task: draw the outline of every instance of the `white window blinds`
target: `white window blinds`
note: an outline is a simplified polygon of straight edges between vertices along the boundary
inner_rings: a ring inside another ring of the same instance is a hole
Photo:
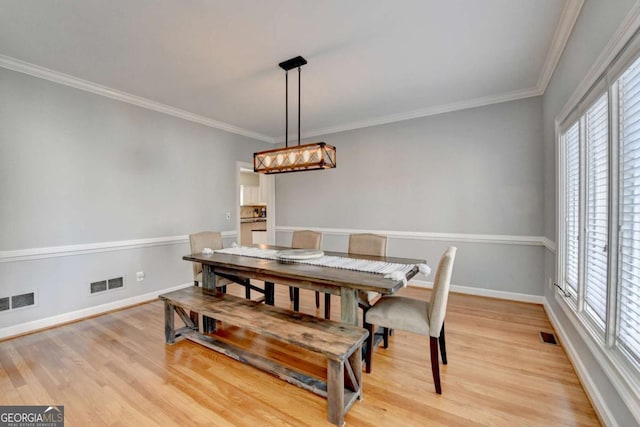
[[[608,131],[608,96],[605,92],[587,111],[584,117],[586,152],[586,209],[585,226],[586,236],[585,259],[585,311],[603,333],[606,319],[608,270],[608,182],[609,178]]]
[[[640,59],[635,61],[619,79],[619,118],[620,122],[619,139],[620,148],[619,171],[619,259],[618,273],[619,277],[618,300],[617,345],[640,362]]]
[[[565,225],[565,237],[566,241],[565,262],[565,284],[566,288],[575,298],[578,288],[579,238],[579,217],[580,172],[579,123],[577,122],[568,129],[564,136],[566,155],[566,174],[565,178],[566,184],[565,214],[566,212]]]

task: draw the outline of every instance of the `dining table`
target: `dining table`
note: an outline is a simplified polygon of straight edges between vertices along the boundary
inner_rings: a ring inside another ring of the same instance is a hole
[[[383,256],[371,256],[329,251],[325,251],[323,255],[345,261],[365,260],[376,261],[390,265],[403,265],[403,278],[395,275],[391,278],[384,274],[308,263],[269,258],[263,258],[238,254],[243,251],[232,251],[226,254],[224,250],[211,253],[197,253],[183,256],[183,260],[200,263],[203,267],[202,285],[204,289],[214,290],[221,287],[220,277],[240,283],[246,283],[247,279],[265,282],[266,304],[273,305],[274,285],[277,284],[312,290],[340,296],[340,320],[345,323],[358,325],[358,291],[375,292],[384,295],[392,295],[405,286],[407,282],[418,273],[420,264],[426,264],[425,259],[419,259]],[[291,249],[286,247],[260,244],[252,247],[270,252]],[[214,329],[215,325],[205,325],[205,330]]]

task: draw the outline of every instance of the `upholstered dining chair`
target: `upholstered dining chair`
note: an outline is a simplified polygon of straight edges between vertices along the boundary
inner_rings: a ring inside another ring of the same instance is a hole
[[[453,266],[457,250],[457,247],[449,247],[442,256],[439,262],[429,302],[412,298],[397,296],[384,296],[372,307],[367,311],[365,320],[370,334],[367,340],[367,350],[371,353],[373,349],[372,333],[375,325],[402,330],[430,337],[430,352],[432,371],[436,393],[442,394],[441,386],[438,353],[439,347],[442,358],[443,364],[447,364],[444,323]],[[368,372],[370,371],[371,359],[367,365]]]
[[[202,252],[205,247],[214,250],[223,248],[223,240],[220,232],[210,231],[203,231],[189,236],[191,253],[193,254]],[[202,283],[203,267],[201,263],[193,263],[193,269],[194,285],[198,286]],[[237,284],[239,284],[245,287],[245,297],[249,300],[251,297],[251,289],[253,289],[264,294],[266,291],[250,284],[249,278],[242,282]],[[238,283],[222,277],[218,277],[217,283],[217,287],[226,293],[226,286],[230,284]]]
[[[369,256],[387,256],[387,237],[380,235],[369,233],[350,234],[348,249],[349,254]],[[358,291],[358,305],[363,311],[363,327],[368,328],[366,321],[366,313],[380,296],[378,292],[364,291]],[[365,352],[365,360],[366,372],[370,372],[371,359],[373,351],[367,348]],[[389,330],[385,328],[383,332],[385,345],[386,346],[388,342],[388,338]],[[373,336],[374,332],[369,332]],[[372,343],[374,342],[375,338],[373,338]]]
[[[322,243],[322,233],[309,230],[297,230],[293,232],[291,247],[294,249],[311,249],[320,250]],[[294,311],[299,311],[299,288],[289,287],[290,300],[293,301]],[[325,294],[325,318],[330,319],[330,294]],[[315,298],[316,308],[319,308],[320,304],[320,294],[317,290],[315,293]]]
[[[214,250],[223,248],[223,240],[220,232],[208,231],[204,231],[189,235],[191,253],[193,254],[202,252],[206,247]],[[201,263],[192,262],[193,269],[194,285],[197,286],[202,283],[203,267]]]

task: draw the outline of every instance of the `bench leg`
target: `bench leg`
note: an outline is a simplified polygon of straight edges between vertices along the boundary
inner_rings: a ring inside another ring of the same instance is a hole
[[[174,305],[165,300],[165,340],[167,344],[175,344],[175,335],[174,312]]]
[[[358,394],[358,400],[362,400],[362,346],[360,346],[349,356],[348,361],[352,369],[353,374],[355,377],[355,381],[356,383],[353,391]]]
[[[328,411],[328,420],[334,424],[340,427],[344,426],[344,361],[327,360],[327,389]]]

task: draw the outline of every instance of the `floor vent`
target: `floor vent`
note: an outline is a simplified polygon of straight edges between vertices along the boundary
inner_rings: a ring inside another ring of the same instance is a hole
[[[558,345],[558,343],[554,334],[552,333],[544,332],[540,332],[540,338],[543,343],[554,345]]]
[[[108,279],[94,282],[90,283],[90,293],[93,294],[104,292],[110,290],[118,289],[124,287],[124,277],[115,277],[117,278]]]
[[[36,297],[35,292],[29,292],[8,297],[4,297],[0,298],[0,312],[8,311],[20,308],[32,306],[36,305]]]

